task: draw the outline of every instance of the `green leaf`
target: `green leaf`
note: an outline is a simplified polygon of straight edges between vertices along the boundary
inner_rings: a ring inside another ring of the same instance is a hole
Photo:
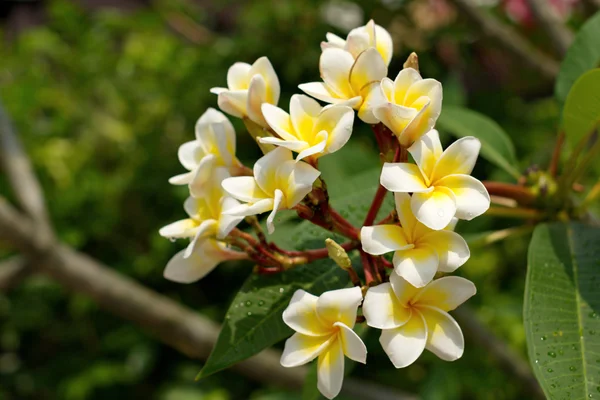
[[[567,97],[563,111],[563,122],[567,141],[574,147],[593,130],[600,120],[600,69],[595,69],[582,75],[575,83],[572,87]]]
[[[325,291],[345,287],[348,282],[348,275],[327,258],[310,264],[300,266],[282,273],[271,275],[261,275],[253,274],[249,277],[235,297],[226,315],[222,330],[214,348],[198,378],[203,378],[230,366],[251,356],[291,335],[293,331],[283,323],[282,312],[287,306],[294,292],[301,288],[315,295],[319,295]]]
[[[518,165],[513,144],[509,137],[497,123],[485,116],[469,109],[458,107],[446,106],[443,110],[437,122],[437,127],[458,137],[473,136],[480,140],[482,145],[481,152],[481,156],[508,173],[515,178],[519,178],[520,174],[516,167]]]
[[[600,395],[600,229],[580,223],[554,223],[537,226],[529,248],[524,310],[524,320],[530,360],[535,374],[548,398],[555,399],[587,399]]]
[[[600,11],[586,21],[586,22],[578,32],[571,46],[568,50],[564,60],[561,64],[555,87],[555,95],[559,102],[564,103],[573,85],[580,76],[589,70],[600,66]]]

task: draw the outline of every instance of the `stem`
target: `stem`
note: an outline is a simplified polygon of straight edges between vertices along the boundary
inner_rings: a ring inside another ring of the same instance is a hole
[[[380,184],[376,192],[368,212],[362,226],[370,226],[372,225],[383,202],[387,193],[387,189]]]
[[[560,155],[565,138],[565,132],[560,132],[557,138],[548,170],[552,177],[556,178],[558,170],[558,166],[560,158]]]
[[[534,203],[536,199],[536,197],[528,188],[518,185],[492,181],[482,181],[491,196],[497,196],[512,199],[523,205],[530,205]]]
[[[246,217],[246,222],[248,222],[253,229],[257,236],[261,244],[266,245],[267,245],[267,242],[266,237],[262,228],[260,225],[256,216],[250,216]]]
[[[584,209],[588,207],[591,203],[595,201],[598,196],[600,195],[600,181],[598,181],[592,188],[588,193],[580,206],[580,209]]]
[[[491,206],[486,213],[488,215],[501,217],[540,220],[544,218],[544,214],[539,211],[534,209],[522,208],[511,208],[495,207]]]
[[[363,266],[363,270],[365,275],[366,286],[372,286],[372,283],[378,281],[374,270],[372,265],[370,256],[366,253],[360,249],[360,255]]]
[[[575,148],[572,152],[567,161],[563,170],[562,176],[560,177],[558,186],[563,198],[567,198],[571,186],[569,178],[575,168],[580,154],[588,143],[596,128],[594,128],[578,142]]]
[[[572,187],[575,182],[583,175],[588,167],[592,162],[600,151],[600,139],[596,139],[596,141],[592,147],[587,153],[583,159],[579,164],[567,178],[565,184]]]

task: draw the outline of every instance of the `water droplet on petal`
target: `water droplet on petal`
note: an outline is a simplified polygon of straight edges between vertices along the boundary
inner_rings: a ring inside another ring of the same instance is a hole
[[[440,217],[444,217],[445,213],[444,210],[440,209],[439,211],[438,209],[437,215]]]

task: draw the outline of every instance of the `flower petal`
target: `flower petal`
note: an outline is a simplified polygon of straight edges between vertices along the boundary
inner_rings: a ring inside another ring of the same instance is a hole
[[[464,278],[455,276],[446,276],[433,281],[419,292],[414,299],[414,303],[420,305],[424,305],[438,308],[443,311],[447,312],[455,309],[471,297],[476,294],[476,287],[472,282]]]
[[[359,54],[354,63],[350,71],[350,83],[355,94],[356,93],[360,93],[364,87],[373,82],[380,82],[387,74],[387,67],[382,57],[375,48],[371,47]]]
[[[296,367],[307,363],[313,360],[329,347],[334,340],[332,338],[325,336],[308,336],[300,333],[296,333],[286,340],[283,353],[281,357],[280,362],[283,367]]]
[[[253,169],[254,177],[261,189],[266,193],[274,195],[274,190],[278,188],[278,182],[277,171],[279,167],[287,161],[294,160],[290,150],[280,147],[278,147],[271,151],[255,162]]]
[[[419,247],[407,250],[396,251],[393,258],[394,269],[395,273],[402,277],[412,285],[418,288],[422,287],[428,284],[433,278],[438,269],[439,262],[439,258],[434,249],[429,246],[423,245]]]
[[[439,137],[438,130],[432,129],[415,142],[408,150],[421,170],[424,176],[431,177],[433,172],[434,167],[437,161],[441,156],[443,152],[441,143]]]
[[[354,96],[352,88],[349,81],[350,72],[354,63],[354,59],[350,53],[344,50],[336,48],[327,48],[322,53],[320,57],[319,66],[322,79],[330,90],[339,98],[349,99]]]
[[[191,255],[196,249],[199,246],[203,243],[205,239],[216,235],[217,225],[217,221],[213,219],[209,219],[201,222],[196,231],[195,235],[190,243],[185,250],[183,257],[186,258],[190,257]]]
[[[341,322],[338,322],[333,325],[339,328],[339,340],[341,340],[342,348],[344,354],[349,358],[354,361],[366,364],[367,349],[361,338],[350,328]]]
[[[411,192],[415,193],[424,192],[431,192],[432,190],[427,186],[417,165],[408,163],[384,163],[380,178],[380,184],[390,191],[395,192]]]
[[[258,199],[263,199],[270,198],[258,185],[256,181],[253,177],[245,176],[238,177],[232,177],[223,180],[222,185],[223,189],[233,197],[244,202],[250,202],[255,201]]]
[[[382,56],[386,64],[389,65],[392,57],[393,51],[393,44],[391,36],[384,28],[376,24],[375,25],[375,29],[376,47],[379,52]]]
[[[387,100],[384,94],[379,81],[375,81],[368,84],[364,87],[361,92],[363,99],[362,103],[358,111],[359,118],[364,122],[370,124],[376,124],[380,122],[374,114],[374,108],[387,102]]]
[[[403,231],[406,238],[407,242],[412,243],[414,242],[415,233],[415,229],[419,223],[413,213],[411,207],[411,196],[406,193],[400,192],[394,193],[395,207],[398,217],[400,223]]]
[[[292,141],[273,137],[263,137],[259,138],[259,143],[271,144],[276,146],[280,146],[295,152],[300,152],[308,148],[309,144],[304,141],[300,141],[296,140]]]
[[[442,310],[431,307],[420,307],[419,310],[422,313],[427,325],[428,333],[426,348],[443,360],[448,361],[454,361],[458,359],[463,355],[464,349],[464,338],[459,325],[451,316]]]
[[[323,82],[310,82],[312,83],[299,84],[299,89],[311,96],[322,101],[329,103],[341,103],[346,101],[346,98],[341,98],[336,94],[329,89]]]
[[[231,209],[224,213],[231,216],[247,216],[260,214],[272,210],[274,204],[274,200],[270,198],[265,198],[252,203],[243,204]]]
[[[422,353],[426,345],[427,339],[427,328],[421,314],[415,310],[412,316],[407,323],[395,329],[383,330],[379,340],[384,350],[396,368],[403,368],[408,366],[415,362]]]
[[[209,107],[200,117],[197,121],[195,127],[195,132],[197,140],[202,142],[211,139],[209,132],[211,124],[223,124],[228,138],[227,140],[235,142],[235,131],[229,119],[221,112],[211,107]]]
[[[421,289],[417,288],[409,283],[409,282],[394,272],[390,273],[390,284],[401,306],[409,307],[412,303],[412,299],[419,293]]]
[[[393,103],[401,105],[408,105],[405,103],[406,95],[411,86],[417,82],[422,80],[422,78],[418,71],[412,68],[405,68],[400,70],[397,76],[394,81],[394,94]]]
[[[262,113],[261,107],[263,103],[267,102],[267,85],[264,78],[260,75],[255,75],[251,78],[248,90],[247,104],[247,108],[246,112],[249,119],[264,127],[267,125]]]
[[[169,238],[189,238],[194,236],[199,224],[198,222],[190,218],[174,222],[163,227],[159,230],[159,234],[164,237]]]
[[[291,122],[295,131],[299,135],[299,139],[308,140],[314,130],[315,121],[321,112],[322,108],[319,103],[307,96],[295,94],[291,97],[290,104],[290,110]]]
[[[354,29],[348,34],[345,47],[355,58],[359,56],[365,50],[370,47],[371,41],[369,35],[365,30],[363,26],[358,28]]]
[[[247,116],[247,112],[248,90],[237,90],[231,91],[227,91],[223,91],[218,94],[218,105],[221,110],[235,117],[240,118]]]
[[[316,144],[301,151],[296,158],[296,161],[299,161],[305,158],[313,156],[317,157],[323,155],[325,152],[327,143],[328,135],[326,131],[321,131],[315,136],[315,141],[319,141]]]
[[[239,206],[240,204],[237,200],[232,197],[224,196],[221,202],[221,213],[219,217],[217,233],[217,239],[222,239],[226,237],[233,229],[236,226],[242,221],[244,217],[238,216],[227,215],[226,212]]]
[[[236,62],[228,69],[227,78],[227,85],[230,90],[247,90],[250,76],[249,74],[251,67],[248,63]]]
[[[189,182],[189,186],[190,194],[195,197],[201,197],[205,189],[205,186],[210,179],[213,172],[217,163],[217,159],[215,155],[211,154],[208,154],[200,160],[200,162],[194,172],[191,181]]]
[[[178,150],[178,157],[180,162],[184,167],[190,171],[194,170],[198,164],[199,160],[205,155],[199,143],[195,140],[184,143],[180,146]]]
[[[280,108],[268,103],[262,103],[261,109],[264,117],[268,125],[283,139],[288,141],[301,140],[302,138],[297,136],[293,126],[292,125],[290,115]]]
[[[311,294],[301,289],[297,289],[294,293],[287,308],[283,312],[283,322],[295,331],[308,336],[323,336],[330,333],[330,329],[322,324],[316,313],[316,306],[318,297]]]
[[[406,323],[409,319],[411,315],[411,309],[405,306],[399,302],[392,288],[390,283],[383,283],[369,288],[365,297],[362,308],[367,324],[372,327],[379,329],[391,329],[396,328]]]
[[[173,185],[187,185],[192,180],[194,173],[192,172],[189,172],[181,174],[171,177],[168,182]]]
[[[460,235],[454,232],[446,230],[441,230],[428,233],[418,239],[419,245],[424,244],[431,246],[436,252],[439,258],[439,263],[438,270],[444,272],[453,272],[467,261],[470,256],[470,251],[467,243]]]
[[[332,326],[337,322],[341,322],[350,327],[354,327],[357,313],[357,309],[362,301],[362,293],[360,287],[354,287],[350,288],[342,289],[328,291],[322,294],[317,301],[316,309],[318,317],[327,325]]]
[[[254,62],[249,72],[249,76],[254,76],[257,74],[262,77],[266,85],[266,95],[265,102],[277,105],[280,95],[280,84],[276,73],[272,65],[267,57],[261,57]]]
[[[416,218],[420,222],[431,229],[436,230],[440,230],[447,226],[455,215],[456,211],[456,200],[452,190],[437,185],[433,191],[426,193],[414,193],[411,198],[411,207]]]
[[[372,110],[374,117],[376,118],[389,128],[399,139],[411,121],[418,115],[418,111],[412,108],[407,107],[389,102],[385,102],[374,106]],[[385,92],[383,84],[381,89]]]
[[[334,105],[324,108],[318,116],[314,128],[314,132],[319,132],[323,131],[327,132],[327,142],[326,153],[332,153],[342,148],[347,143],[350,138],[354,121],[354,112],[350,106]]]
[[[394,251],[410,249],[415,246],[408,244],[403,230],[400,226],[388,224],[389,225],[363,226],[361,229],[361,239],[363,251],[372,255],[380,255]]]
[[[338,395],[341,390],[344,376],[344,355],[341,340],[334,340],[328,348],[319,355],[317,367],[317,386],[320,392],[328,399],[332,399]]]
[[[275,229],[274,224],[274,220],[277,212],[281,205],[284,195],[282,191],[277,188],[274,193],[273,206],[272,210],[268,217],[266,222],[269,234],[273,234]]]
[[[312,191],[313,185],[316,180],[320,176],[321,172],[305,162],[300,161],[293,164],[290,163],[293,167],[291,172],[287,180],[287,190],[285,191],[285,195],[287,204],[287,208],[291,208],[298,204],[302,199]]]
[[[440,186],[444,186],[452,191],[456,199],[456,217],[465,220],[470,220],[486,212],[490,206],[490,197],[488,192],[484,185],[478,180],[468,175],[449,175],[437,181]]]
[[[473,137],[463,137],[451,144],[443,153],[439,159],[432,173],[432,183],[448,175],[455,174],[464,174],[469,175],[472,171],[479,153],[481,146],[480,141]]]

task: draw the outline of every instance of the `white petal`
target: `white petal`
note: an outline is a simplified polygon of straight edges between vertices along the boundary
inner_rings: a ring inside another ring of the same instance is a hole
[[[209,219],[201,222],[197,229],[194,237],[188,246],[185,250],[183,257],[186,258],[190,257],[197,247],[201,245],[205,239],[216,235],[217,225],[217,221],[213,219]]]
[[[375,226],[363,226],[360,233],[363,251],[373,255],[379,255],[398,250],[411,249],[413,245],[407,243],[403,230],[400,226],[394,225],[377,225]]]
[[[410,87],[417,82],[422,80],[422,78],[418,71],[412,68],[403,68],[398,74],[394,82],[394,95],[393,102],[401,105],[405,105],[405,101],[406,95]]]
[[[223,92],[229,91],[229,89],[228,88],[218,87],[214,87],[209,90],[210,92],[210,93],[218,95]]]
[[[397,137],[401,138],[407,126],[418,114],[417,110],[399,105],[390,102],[386,102],[381,104],[373,106],[372,110],[374,117],[388,127]],[[383,85],[381,89],[385,91]]]
[[[326,33],[326,37],[328,44],[333,45],[337,47],[343,48],[345,46],[346,42],[344,39],[332,33],[327,32],[329,33]]]
[[[266,222],[269,234],[273,234],[275,229],[274,224],[274,220],[275,216],[281,205],[284,195],[282,191],[277,188],[274,193],[273,206],[272,210],[268,217]]]
[[[229,125],[228,130],[230,129],[233,132],[227,133],[235,135],[231,123],[224,114],[214,108],[210,107],[203,113],[197,121],[195,127],[195,132],[197,140],[201,141],[206,140],[208,128],[213,124],[217,123],[224,123]]]
[[[221,214],[219,217],[217,235],[217,239],[223,239],[242,221],[244,217],[240,216],[233,216],[225,214],[226,212],[239,206],[240,204],[237,200],[231,197],[226,196],[222,198],[221,209]]]
[[[319,156],[323,154],[326,148],[327,143],[328,135],[326,131],[320,131],[316,136],[314,141],[318,141],[316,144],[301,151],[296,158],[296,161],[299,161],[305,158],[312,156]]]
[[[235,155],[235,138],[233,141],[233,148],[230,138],[228,137],[226,125],[225,123],[217,123],[211,125],[211,130],[214,136],[214,144],[216,145],[218,153],[216,154],[221,157],[221,162],[224,166],[228,166],[232,165]]]
[[[292,141],[301,139],[301,137],[296,136],[296,133],[292,125],[290,115],[286,112],[278,107],[264,102],[261,107],[263,115],[268,125],[284,140]]]
[[[350,53],[344,50],[336,48],[328,48],[323,51],[320,58],[319,65],[321,76],[327,87],[335,93],[336,97],[347,99],[353,97],[353,92],[349,80],[350,72],[355,60]]]
[[[440,186],[444,186],[452,191],[456,200],[456,217],[465,220],[470,220],[484,213],[489,209],[490,203],[490,197],[484,185],[478,180],[468,175],[449,175],[437,181]]]
[[[355,93],[359,93],[364,87],[373,82],[378,82],[387,75],[387,67],[382,57],[376,49],[371,47],[359,54],[350,72],[350,83]]]
[[[376,47],[379,52],[382,56],[386,64],[388,66],[392,58],[393,50],[393,44],[392,39],[389,33],[382,27],[378,25],[375,25]]]
[[[453,192],[447,188],[438,186],[432,191],[428,193],[414,193],[411,198],[411,207],[415,216],[421,223],[434,230],[440,230],[447,226],[455,215],[456,211],[456,201]]]
[[[309,145],[307,142],[294,140],[295,141],[288,140],[272,137],[261,137],[259,140],[260,143],[271,144],[276,146],[280,146],[296,152],[300,152],[305,149],[309,147]]]
[[[411,284],[403,278],[394,272],[390,273],[390,284],[400,304],[406,307],[411,307],[414,298],[422,289],[417,288]]]
[[[411,192],[415,193],[424,192],[430,192],[431,190],[426,184],[420,171],[417,165],[406,163],[384,163],[380,178],[381,185],[393,192]]]
[[[288,189],[285,194],[288,208],[291,208],[298,204],[306,195],[312,191],[313,185],[316,180],[320,176],[321,172],[304,162],[301,161],[294,163],[292,171],[288,179]]]
[[[354,327],[357,313],[357,309],[362,301],[362,293],[359,287],[350,288],[328,291],[322,294],[317,301],[316,311],[319,318],[325,323],[331,326],[336,322],[341,322],[350,327]]]
[[[432,247],[438,255],[439,259],[439,265],[438,270],[444,272],[452,272],[464,264],[470,258],[470,253],[468,245],[464,239],[458,234],[454,232],[446,230],[440,230],[427,233],[422,237],[417,239],[419,244],[426,244]]]
[[[464,338],[460,327],[457,323],[450,315],[443,311],[432,307],[418,307],[426,322],[428,330],[428,334],[426,348],[443,360],[448,361],[454,361],[458,359],[463,355],[464,349]]]
[[[313,336],[307,336],[300,333],[296,333],[286,340],[283,353],[281,357],[280,362],[283,367],[296,367],[307,363],[313,360],[329,347],[333,341],[330,337],[324,336],[315,337]]]
[[[168,182],[173,185],[187,185],[192,180],[194,173],[192,172],[189,172],[181,174],[171,177]]]
[[[361,92],[363,99],[364,99],[359,109],[358,114],[359,118],[364,122],[370,124],[376,124],[380,122],[374,114],[374,108],[386,103],[388,102],[382,90],[380,82],[376,81],[365,86]]]
[[[277,181],[277,170],[281,165],[287,161],[293,160],[292,153],[287,149],[280,147],[278,147],[260,158],[254,165],[253,170],[256,181],[262,190],[268,193],[274,193],[274,190],[278,188]]]
[[[332,153],[343,147],[348,141],[352,133],[352,129],[354,120],[354,112],[350,106],[334,105],[325,108],[319,115],[314,128],[315,132],[326,131],[328,135],[327,142],[327,153]]]
[[[251,67],[248,63],[236,62],[229,69],[227,75],[227,85],[230,90],[244,90],[248,88],[248,85],[250,76],[249,74]]]
[[[366,364],[367,349],[361,338],[349,327],[342,323],[338,322],[333,325],[339,328],[339,340],[341,340],[342,348],[344,354],[349,358],[354,361]]]
[[[344,355],[341,340],[334,340],[328,348],[319,355],[317,367],[317,386],[320,392],[328,399],[332,399],[338,395],[341,390],[344,376]]]
[[[453,310],[462,304],[471,297],[476,294],[476,287],[472,282],[464,278],[455,276],[446,276],[433,281],[419,292],[414,298],[414,304],[430,306],[438,308],[443,311],[447,312]]]
[[[433,172],[434,167],[437,161],[441,156],[443,152],[442,147],[437,130],[433,129],[424,135],[411,146],[408,150],[421,170],[424,176],[431,177]]]
[[[198,203],[198,199],[195,198],[190,196],[184,201],[184,209],[185,211],[188,215],[189,216],[194,219],[198,219],[198,214],[199,210]]]
[[[407,323],[395,329],[383,330],[380,338],[380,342],[384,350],[396,368],[403,368],[408,366],[415,362],[422,353],[425,347],[427,339],[427,329],[422,317],[418,311],[413,311],[413,314]]]
[[[178,157],[181,164],[187,169],[191,171],[195,169],[198,164],[199,160],[204,156],[204,153],[198,142],[196,140],[187,142],[181,145],[178,150]]]
[[[252,76],[248,90],[247,105],[247,116],[253,121],[263,127],[267,126],[266,122],[262,114],[261,105],[266,102],[267,94],[267,85],[264,78],[260,75]]]
[[[328,87],[322,82],[309,82],[311,83],[299,84],[298,88],[309,95],[319,100],[329,103],[341,103],[346,101],[346,98],[342,98],[338,97],[335,93],[330,91]]]
[[[269,196],[261,190],[253,177],[245,176],[233,177],[223,180],[222,185],[223,189],[233,197],[244,202],[250,202],[255,201],[258,199],[262,199],[269,198]]]
[[[434,79],[422,79],[412,84],[407,91],[404,101],[406,106],[410,106],[421,97],[426,95],[430,100],[430,110],[435,116],[434,123],[441,111],[442,95],[442,86],[440,82]]]
[[[272,104],[277,104],[280,96],[280,84],[276,73],[272,65],[267,57],[261,57],[255,61],[249,72],[249,77],[258,74],[263,78],[266,85],[266,102]]]
[[[411,315],[411,311],[410,307],[406,307],[399,302],[392,288],[390,283],[383,283],[369,288],[367,292],[362,306],[363,314],[369,326],[380,329],[391,329],[396,328],[406,323]]]
[[[283,312],[283,319],[284,323],[297,332],[309,336],[324,336],[331,332],[330,327],[327,327],[321,323],[316,314],[316,306],[318,297],[311,294],[299,288],[294,294],[288,306]]]
[[[247,115],[247,110],[248,90],[236,90],[234,91],[223,91],[218,94],[218,104],[220,109],[225,112],[235,117],[242,118]]]
[[[370,47],[371,41],[368,33],[364,31],[364,28],[360,27],[362,28],[353,29],[348,35],[346,42],[346,48],[355,58],[368,48]]]
[[[411,196],[406,193],[400,192],[394,193],[395,207],[398,217],[400,223],[405,236],[406,236],[407,242],[414,243],[415,227],[419,224],[414,215],[411,208]]]
[[[433,278],[438,269],[439,259],[437,253],[429,246],[424,245],[418,248],[398,251],[393,255],[394,272],[403,278],[412,285],[418,288],[422,287],[428,284]]]
[[[201,159],[201,160],[194,172],[191,180],[189,184],[190,194],[195,197],[201,197],[205,190],[204,186],[206,185],[215,169],[215,167],[217,160],[215,156],[210,154]]]
[[[231,216],[247,216],[260,214],[272,210],[274,202],[272,198],[268,198],[259,200],[253,203],[243,204],[237,207],[231,209],[223,213]]]
[[[432,176],[432,181],[438,180],[445,176],[453,174],[464,174],[469,175],[472,171],[479,153],[481,145],[480,141],[473,137],[463,137],[454,142],[444,151],[434,169]]]
[[[159,232],[160,235],[167,238],[186,238],[193,237],[198,227],[198,222],[192,219],[184,219],[172,223],[160,229]]]
[[[303,95],[296,95],[291,96],[290,105],[290,111],[291,121],[294,129],[300,138],[305,138],[313,132],[314,124],[316,119],[321,112],[322,108],[319,103],[307,96]]]

